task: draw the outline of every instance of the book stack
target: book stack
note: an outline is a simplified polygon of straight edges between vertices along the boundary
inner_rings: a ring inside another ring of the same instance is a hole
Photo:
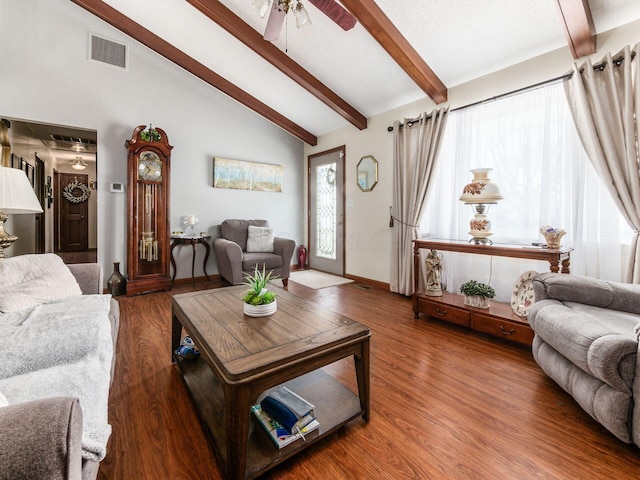
[[[314,414],[314,405],[310,403],[286,387],[280,387],[270,392],[259,404],[252,407],[252,412],[264,427],[278,448],[281,448],[301,438],[319,427],[319,423]]]

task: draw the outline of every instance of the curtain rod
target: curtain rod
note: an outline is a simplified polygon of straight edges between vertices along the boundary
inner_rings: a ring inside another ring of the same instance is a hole
[[[571,78],[574,71],[546,80],[492,97],[455,108],[450,110],[450,113],[493,101],[525,92],[531,90],[563,80]],[[593,65],[593,70],[603,70],[607,63],[604,61]],[[616,67],[620,65],[624,59],[622,55],[612,60]],[[420,120],[419,116],[418,118],[407,120],[409,127]],[[633,60],[636,55],[635,51],[631,51],[631,60]],[[393,126],[388,126],[386,131],[392,132],[394,128]],[[584,72],[584,68],[580,68],[580,73]],[[404,127],[404,123],[400,123],[400,128]],[[424,118],[430,118],[431,114]]]

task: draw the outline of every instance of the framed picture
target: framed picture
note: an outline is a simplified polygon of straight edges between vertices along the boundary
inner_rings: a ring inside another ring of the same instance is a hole
[[[35,170],[34,166],[28,163],[26,163],[26,171],[25,169],[28,178],[32,186],[35,186]]]
[[[274,192],[283,192],[284,167],[282,165],[270,164],[218,158],[214,158],[213,183],[213,188],[220,188]]]
[[[14,168],[21,168],[20,159],[17,155],[13,154],[11,154],[11,167]]]
[[[21,157],[20,158],[20,169],[26,172],[27,172],[27,163],[25,159]]]

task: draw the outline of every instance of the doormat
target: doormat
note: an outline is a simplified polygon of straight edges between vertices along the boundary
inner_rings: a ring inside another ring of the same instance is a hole
[[[312,289],[319,289],[353,282],[353,280],[315,270],[301,270],[291,272],[289,280]]]

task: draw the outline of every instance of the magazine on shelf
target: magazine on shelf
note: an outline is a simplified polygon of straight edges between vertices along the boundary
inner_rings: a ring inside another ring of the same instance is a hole
[[[259,404],[253,406],[251,410],[255,417],[267,432],[276,446],[280,449],[299,439],[304,439],[305,435],[315,430],[319,427],[319,423],[316,418],[313,420],[298,432],[291,434],[262,410]]]
[[[265,398],[260,402],[261,410],[275,420],[291,434],[304,427],[315,419],[314,410],[315,406],[286,387],[280,387],[269,392]]]

